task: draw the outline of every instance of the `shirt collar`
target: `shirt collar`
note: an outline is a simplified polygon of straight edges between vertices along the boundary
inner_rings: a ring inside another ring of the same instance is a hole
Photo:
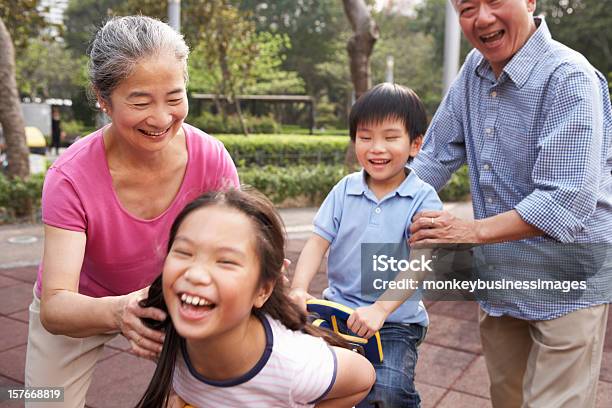
[[[414,197],[414,193],[418,189],[417,182],[418,180],[416,174],[406,166],[405,169],[407,176],[404,180],[393,192],[403,197]],[[351,177],[348,179],[347,192],[348,195],[362,195],[371,192],[367,184],[365,171],[363,169],[358,173],[357,177]]]
[[[516,53],[503,69],[502,76],[505,74],[511,79],[518,88],[521,88],[528,80],[532,71],[540,60],[544,58],[550,46],[552,37],[545,21],[543,17],[535,17],[534,20],[537,28],[521,49]],[[486,78],[494,78],[492,70],[487,60],[481,54],[480,60],[476,66],[476,74],[481,77]]]

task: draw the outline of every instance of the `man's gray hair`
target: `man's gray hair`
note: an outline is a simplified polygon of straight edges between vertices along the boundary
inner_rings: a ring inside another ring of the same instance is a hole
[[[88,70],[90,83],[97,95],[104,100],[110,102],[110,95],[120,82],[129,76],[138,62],[145,58],[158,55],[167,52],[173,54],[177,60],[183,63],[185,82],[188,78],[187,69],[187,60],[189,52],[189,48],[184,41],[183,36],[166,24],[153,18],[142,16],[126,16],[124,17],[114,17],[108,20],[103,27],[98,30],[89,49],[89,59]]]

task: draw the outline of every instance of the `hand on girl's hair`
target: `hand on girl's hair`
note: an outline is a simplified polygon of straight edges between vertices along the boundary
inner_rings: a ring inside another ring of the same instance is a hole
[[[306,302],[310,299],[314,299],[314,296],[310,295],[307,291],[301,288],[292,288],[289,294],[290,299],[305,313],[307,313],[307,309]]]
[[[148,296],[148,287],[120,297],[120,306],[118,309],[116,317],[119,328],[124,337],[128,339],[132,348],[130,352],[138,356],[154,360],[156,359],[161,351],[164,339],[164,333],[160,331],[151,329],[145,325],[141,319],[150,319],[162,321],[166,318],[166,314],[161,310],[152,307],[144,308],[139,305],[140,301]]]

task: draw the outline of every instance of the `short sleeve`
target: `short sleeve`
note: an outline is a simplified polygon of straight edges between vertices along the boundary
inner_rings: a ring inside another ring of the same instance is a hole
[[[59,168],[51,167],[46,174],[42,195],[42,220],[44,224],[60,228],[74,231],[83,232],[87,229],[87,216],[76,188],[64,173]]]
[[[337,360],[334,350],[322,339],[309,336],[301,349],[301,355],[300,366],[296,368],[291,390],[292,400],[296,403],[302,405],[309,405],[317,403],[325,397],[332,388],[335,382],[337,373]]]
[[[430,185],[426,184],[425,190],[426,190],[425,196],[423,200],[417,209],[417,212],[429,210],[439,211],[443,209],[443,205],[442,202],[434,188]]]
[[[342,215],[343,197],[344,199],[347,177],[337,183],[327,196],[317,212],[313,221],[315,233],[331,243],[337,235]]]
[[[229,153],[221,143],[219,154],[216,180],[213,189],[216,190],[226,190],[232,188],[238,189],[240,185],[238,174],[234,163]]]

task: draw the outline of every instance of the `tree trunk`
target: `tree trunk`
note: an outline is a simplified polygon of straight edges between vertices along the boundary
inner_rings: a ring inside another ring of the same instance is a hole
[[[353,35],[349,40],[347,44],[347,49],[350,60],[350,70],[356,99],[358,98],[369,89],[371,85],[370,64],[370,57],[374,46],[379,36],[379,29],[376,23],[372,18],[364,0],[343,0],[344,9],[353,31]],[[354,150],[354,143],[350,142],[345,157],[345,165],[351,170],[355,170],[357,163],[356,156]]]
[[[240,101],[235,95],[231,96],[233,97],[237,114],[239,119],[244,136],[248,137],[249,135],[247,126],[243,115],[241,109],[240,105]]]
[[[23,120],[15,76],[15,70],[14,49],[10,35],[0,17],[0,123],[2,126],[7,145],[8,173],[9,177],[17,176],[23,178],[29,177],[29,154],[26,140],[24,118]]]
[[[351,76],[355,93],[355,98],[358,98],[371,87],[370,64],[369,60],[375,44],[379,36],[379,29],[376,23],[372,18],[364,0],[343,0],[344,9],[353,31],[353,35],[349,40],[347,44],[347,48],[350,59],[350,64]]]

